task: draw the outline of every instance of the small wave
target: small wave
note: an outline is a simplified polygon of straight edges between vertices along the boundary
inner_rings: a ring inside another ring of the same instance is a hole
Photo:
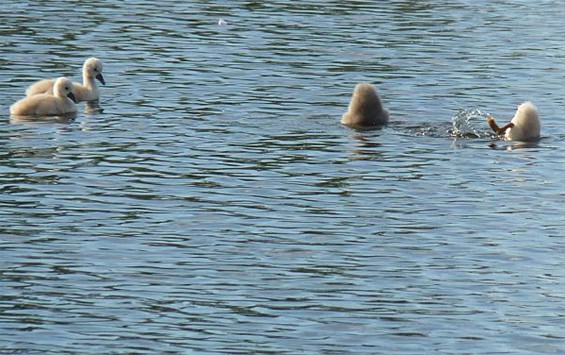
[[[460,109],[452,119],[452,136],[456,137],[475,138],[493,138],[497,136],[488,128],[486,123],[489,115],[488,113],[476,108]]]

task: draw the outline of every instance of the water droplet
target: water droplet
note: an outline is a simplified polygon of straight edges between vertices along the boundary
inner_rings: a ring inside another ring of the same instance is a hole
[[[475,108],[469,109],[462,109],[452,118],[453,128],[453,135],[460,137],[472,137],[476,138],[485,137],[485,138],[490,137],[492,132],[489,131],[486,123],[489,114],[480,110]]]

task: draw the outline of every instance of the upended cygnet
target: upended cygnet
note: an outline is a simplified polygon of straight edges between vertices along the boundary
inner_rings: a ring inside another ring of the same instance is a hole
[[[99,91],[95,81],[95,79],[99,80],[102,85],[105,85],[105,81],[102,74],[103,67],[102,62],[98,59],[93,57],[86,60],[84,63],[82,71],[83,77],[83,84],[74,82],[74,93],[77,102],[88,101],[94,101],[99,99]],[[51,94],[53,93],[54,79],[45,79],[32,84],[26,91],[26,95],[29,96],[46,93]]]
[[[54,85],[54,95],[46,94],[39,94],[27,97],[17,102],[10,107],[10,111],[12,115],[23,116],[43,116],[62,115],[74,113],[77,111],[75,103],[76,101],[73,92],[73,83],[67,77],[62,77],[55,80]]]
[[[517,141],[537,141],[540,137],[540,129],[541,125],[537,109],[530,101],[527,101],[518,106],[517,110],[511,122],[500,128],[493,117],[489,116],[487,120],[488,124],[498,135],[503,136],[508,140]]]
[[[387,110],[383,108],[381,101],[373,85],[366,83],[358,83],[355,88],[347,112],[342,116],[341,123],[348,126],[357,127],[373,127],[386,125],[388,122],[389,115]]]

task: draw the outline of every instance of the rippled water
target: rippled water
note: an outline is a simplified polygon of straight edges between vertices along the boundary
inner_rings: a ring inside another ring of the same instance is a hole
[[[234,1],[137,1],[23,1],[0,4],[0,177],[2,185],[0,196],[0,353],[294,353],[560,353],[565,351],[564,310],[565,286],[564,226],[565,168],[564,6],[561,1],[390,1],[386,2]],[[102,88],[102,112],[80,113],[71,122],[10,122],[8,109],[36,79],[65,75],[79,80],[81,63],[90,55],[104,59],[107,86]],[[357,81],[374,82],[391,114],[391,125],[381,130],[356,132],[338,124]],[[522,100],[532,100],[541,111],[543,140],[532,146],[494,140],[484,119],[488,113],[504,123]]]

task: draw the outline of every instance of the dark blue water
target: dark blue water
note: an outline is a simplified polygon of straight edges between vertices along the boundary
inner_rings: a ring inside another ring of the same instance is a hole
[[[564,5],[562,1],[507,1],[271,2],[235,1],[156,2],[143,1],[31,1],[0,4],[0,353],[286,353],[290,354],[399,353],[409,354],[440,353],[521,354],[565,352],[565,262],[564,245],[565,209],[565,52]],[[11,122],[8,109],[36,79],[66,75],[79,81],[82,62],[91,55],[103,59],[107,85],[102,87],[101,112],[91,112],[81,103],[76,119],[65,122]],[[358,80],[375,83],[391,116],[391,125],[381,130],[357,132],[338,123]],[[537,104],[542,122],[542,141],[533,145],[499,141],[490,135],[484,115],[491,114],[501,122],[511,119],[516,106],[527,99]],[[453,135],[453,121],[464,134]]]

